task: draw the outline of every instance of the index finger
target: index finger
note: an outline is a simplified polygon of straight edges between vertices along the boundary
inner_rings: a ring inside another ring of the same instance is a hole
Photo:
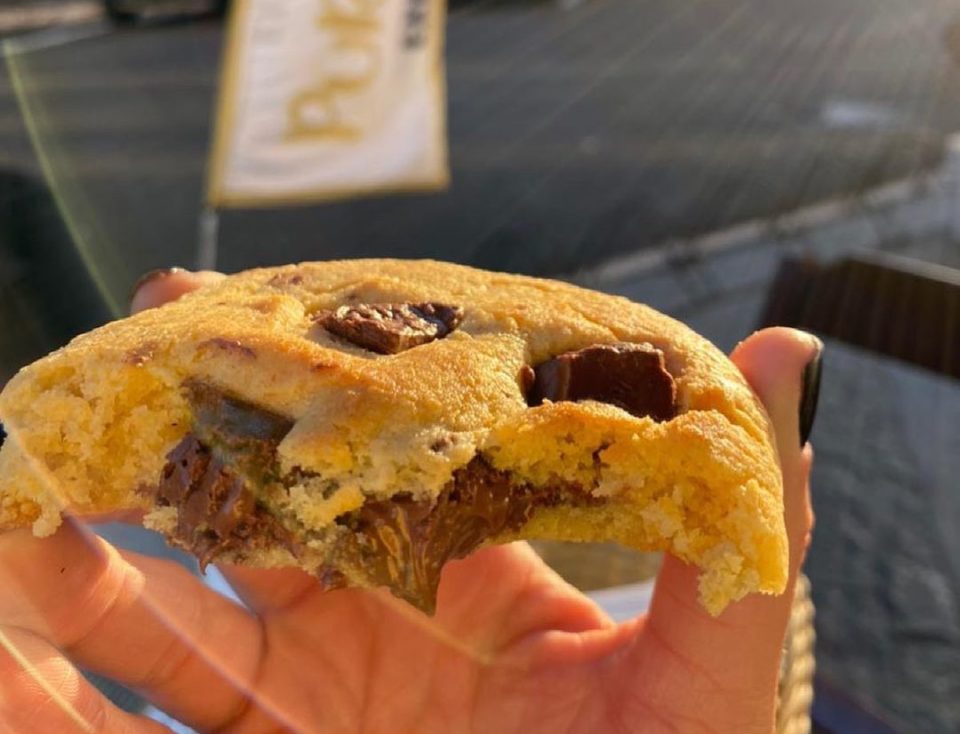
[[[173,301],[188,293],[207,285],[216,283],[226,277],[223,273],[212,271],[200,271],[194,272],[178,268],[170,268],[147,272],[134,285],[130,306],[131,314]]]
[[[209,589],[178,564],[119,551],[73,520],[68,520],[54,535],[40,539],[21,529],[0,534],[0,587],[10,592],[0,595],[0,626],[16,627],[44,638],[65,652],[78,665],[143,691],[150,700],[179,719],[204,729],[217,728],[243,708],[263,652],[263,630],[255,618],[239,606]]]

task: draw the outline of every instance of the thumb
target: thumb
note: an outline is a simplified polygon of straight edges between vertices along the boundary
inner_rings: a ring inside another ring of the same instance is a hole
[[[772,727],[777,679],[783,641],[793,599],[793,588],[812,523],[807,483],[813,452],[801,448],[801,434],[808,433],[815,401],[822,344],[813,336],[794,330],[776,327],[758,332],[739,345],[731,357],[767,409],[773,424],[783,477],[786,527],[790,546],[790,575],[786,593],[777,597],[753,595],[729,606],[718,618],[711,617],[697,601],[697,570],[668,555],[659,576],[649,615],[637,640],[637,655],[661,657],[660,671],[674,668],[680,677],[678,684],[701,691],[712,689],[719,694],[714,703],[723,709],[710,712],[716,721],[753,721],[760,731],[767,721]],[[750,711],[733,710],[748,705]],[[711,697],[704,693],[703,706]],[[697,677],[697,685],[692,685],[691,676]]]

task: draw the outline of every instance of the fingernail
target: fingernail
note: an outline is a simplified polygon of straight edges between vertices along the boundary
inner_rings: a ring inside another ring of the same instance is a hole
[[[177,267],[171,267],[167,268],[155,269],[147,272],[138,279],[132,288],[128,300],[132,302],[138,291],[149,283],[164,279],[174,274],[183,270],[183,268]]]
[[[823,345],[817,338],[817,348],[815,354],[805,367],[802,376],[801,397],[800,401],[799,414],[800,443],[802,447],[807,443],[815,421],[820,389]]]

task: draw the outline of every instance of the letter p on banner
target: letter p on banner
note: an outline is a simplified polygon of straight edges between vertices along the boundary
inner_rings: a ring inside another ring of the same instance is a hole
[[[448,184],[443,47],[445,0],[234,0],[224,62],[208,183],[209,205],[249,207],[304,203],[393,191],[441,189]]]

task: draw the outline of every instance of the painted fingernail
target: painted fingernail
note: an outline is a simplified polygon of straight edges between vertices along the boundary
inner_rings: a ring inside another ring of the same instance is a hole
[[[164,279],[178,272],[184,271],[181,267],[170,267],[168,268],[154,269],[143,274],[136,282],[132,288],[128,300],[132,302],[138,291],[149,283]]]
[[[799,411],[799,419],[800,441],[801,447],[807,443],[815,421],[820,389],[823,345],[818,338],[816,352],[804,369],[802,376],[801,396]]]

